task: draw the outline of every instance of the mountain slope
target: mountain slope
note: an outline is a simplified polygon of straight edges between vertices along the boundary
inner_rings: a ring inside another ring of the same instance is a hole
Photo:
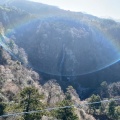
[[[96,17],[80,13],[76,13],[62,10],[54,7],[37,3],[26,1],[19,1],[14,1],[7,4],[10,6],[16,6],[16,7],[26,11],[27,5],[32,10],[27,12],[33,13],[34,18],[28,17],[29,21],[23,21],[20,26],[17,26],[17,29],[14,29],[16,33],[14,34],[17,39],[16,43],[25,49],[29,57],[29,60],[32,66],[39,71],[54,75],[73,76],[86,74],[94,72],[104,68],[118,61],[120,56],[119,54],[111,43],[111,41],[115,43],[119,48],[120,44],[119,39],[120,24],[115,22],[112,20],[108,20],[100,19]],[[50,8],[53,10],[45,11]],[[36,54],[35,54],[31,51],[36,51]],[[37,9],[34,9],[33,9],[35,5]],[[33,11],[37,11],[35,13],[30,11]],[[28,46],[32,48],[33,49],[29,49]],[[52,56],[51,51],[53,54]]]
[[[22,90],[27,87],[34,87],[38,89],[39,93],[44,95],[44,100],[42,100],[46,107],[52,107],[57,106],[59,102],[68,99],[76,106],[78,104],[83,104],[92,99],[91,94],[95,94],[98,96],[92,95],[92,96],[103,100],[107,98],[118,98],[120,95],[120,82],[115,82],[120,80],[120,64],[119,60],[120,56],[120,33],[120,24],[112,20],[108,19],[102,19],[86,14],[79,12],[74,12],[62,10],[56,7],[38,3],[28,1],[20,0],[15,0],[11,1],[3,1],[7,3],[0,6],[0,106],[8,103],[13,105],[15,103],[19,104],[19,99],[17,102],[15,99],[20,92]],[[78,111],[76,108],[75,112],[81,120],[95,120],[89,113],[102,120],[110,118],[110,116],[106,115],[106,111],[109,107],[109,104],[107,104],[101,109],[96,108],[96,113],[94,113],[95,109],[91,110],[90,106],[80,106]],[[49,112],[48,116],[43,116],[43,119],[53,119],[52,117],[48,118],[55,112]],[[19,109],[11,109],[10,113]],[[119,110],[119,100],[117,103]],[[5,119],[13,119],[12,117]],[[1,1],[0,4],[4,4]],[[108,82],[101,82],[106,81]],[[1,109],[0,112],[1,115]]]
[[[35,70],[46,74],[45,76],[53,75],[50,77],[55,78],[54,75],[58,76],[67,76],[62,78],[64,82],[68,81],[76,85],[79,81],[83,86],[90,87],[95,87],[105,79],[107,81],[119,81],[119,75],[118,73],[119,69],[119,63],[113,64],[119,60],[119,50],[115,50],[120,47],[120,42],[119,40],[120,36],[119,31],[120,33],[120,24],[112,20],[108,19],[101,19],[94,16],[89,15],[78,12],[79,13],[68,11],[62,10],[55,7],[27,1],[23,2],[18,0],[19,1],[14,1],[8,4],[11,9],[11,15],[5,10],[1,10],[1,20],[5,28],[5,32],[6,36],[15,38],[14,40],[17,45],[25,49],[28,56],[29,65]],[[33,6],[37,4],[38,5],[34,12]],[[46,8],[51,8],[50,12],[46,12]],[[6,16],[10,22],[5,21],[4,16]],[[25,11],[28,6],[32,11]],[[88,81],[90,81],[95,84],[87,84]],[[16,7],[16,13],[14,6],[19,7],[19,11]],[[111,68],[107,66],[112,65]],[[66,77],[68,76],[75,76],[73,77]],[[9,27],[10,29],[12,30],[8,31]],[[26,7],[23,5],[26,4]],[[39,8],[39,10],[36,9]],[[9,26],[10,23],[10,27]]]

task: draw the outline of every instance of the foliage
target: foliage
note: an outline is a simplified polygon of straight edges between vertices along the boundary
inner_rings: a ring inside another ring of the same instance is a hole
[[[69,108],[60,109],[56,110],[54,114],[54,115],[57,119],[66,120],[78,120],[78,118],[76,114],[75,113],[75,109],[73,108],[71,108],[67,107]],[[70,106],[73,104],[68,100],[62,100],[64,101],[60,102],[58,106],[61,107],[66,106]]]
[[[116,120],[120,120],[120,106],[116,106],[118,107],[115,107],[115,116]]]
[[[115,101],[111,101],[109,104],[108,111],[108,115],[109,117],[114,119],[115,117]]]
[[[42,102],[41,103],[40,99],[43,99],[43,95],[40,95],[37,89],[33,87],[26,87],[28,88],[24,88],[20,93],[20,103],[19,104],[22,109],[23,107],[23,111],[26,112],[33,111],[34,110],[38,110],[39,108],[39,110],[43,108],[44,106]],[[37,113],[33,114],[25,114],[24,117],[25,120],[34,120],[36,117],[36,120],[40,119],[42,117],[42,113]]]
[[[106,81],[103,81],[101,84],[101,97],[104,98],[108,98],[109,96],[108,89],[108,85]]]
[[[101,103],[101,107],[100,105],[99,111],[101,115],[104,114],[105,114],[106,106],[104,103]]]
[[[3,115],[4,113],[5,107],[6,105],[0,102],[0,115]]]
[[[94,95],[94,94],[89,98],[88,102],[90,103],[94,103],[94,104],[89,104],[89,108],[91,112],[92,109],[94,114],[95,113],[97,108],[98,109],[99,109],[101,105],[101,103],[95,103],[93,102],[99,102],[101,99],[99,95]]]
[[[65,120],[78,120],[78,118],[75,112],[75,108],[73,107],[69,107],[70,106],[72,106],[73,102],[72,104],[70,93],[66,92],[65,96],[66,94],[66,96],[64,100],[59,103],[58,102],[58,107],[61,107],[68,106],[68,107],[56,110],[56,112],[55,110],[53,115],[54,116],[58,119]]]
[[[27,65],[28,62],[26,53],[25,52],[23,48],[19,48],[18,55],[18,56],[20,60],[23,64]]]
[[[7,62],[6,55],[5,57],[5,52],[4,52],[2,47],[0,47],[0,56],[1,60],[0,58],[0,64],[6,64]]]
[[[120,96],[120,82],[116,82],[115,84],[115,82],[111,84],[108,86],[108,91],[111,97],[116,96]]]
[[[100,85],[100,96],[103,98],[111,98],[115,96],[120,96],[120,82],[114,82],[109,84],[105,81],[103,81]]]

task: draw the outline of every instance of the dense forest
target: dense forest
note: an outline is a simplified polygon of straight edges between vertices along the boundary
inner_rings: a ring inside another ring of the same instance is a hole
[[[10,1],[4,0],[4,2],[0,1],[0,120],[120,120],[120,114],[120,61],[119,63],[120,53],[119,49],[120,47],[120,23],[110,19],[105,19],[80,12],[65,11],[56,7],[24,0],[14,0]]]

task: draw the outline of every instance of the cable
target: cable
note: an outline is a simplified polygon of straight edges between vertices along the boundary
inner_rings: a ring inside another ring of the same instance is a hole
[[[37,113],[45,111],[49,111],[57,109],[61,109],[74,107],[74,105],[70,106],[59,107],[49,108],[48,108],[41,110],[34,111],[26,112],[17,113],[9,114],[4,115],[0,116],[0,119],[2,117],[15,116],[19,115],[28,114]]]
[[[57,109],[61,109],[68,108],[77,107],[78,109],[79,106],[88,105],[94,104],[103,103],[114,101],[119,101],[120,99],[120,98],[115,98],[117,99],[104,100],[97,102],[93,102],[78,104],[76,104],[69,106],[58,107],[48,108],[41,110],[32,111],[26,112],[14,113],[8,114],[10,113],[3,115],[1,115],[0,118],[12,116],[16,116],[20,115],[27,114],[37,113],[45,111],[49,111]]]
[[[120,99],[120,98],[115,98],[117,99],[104,100],[98,102],[94,102],[84,103],[83,105],[79,104],[75,106],[79,106],[78,107],[80,106],[91,105],[93,104],[106,103],[113,101],[119,101]]]

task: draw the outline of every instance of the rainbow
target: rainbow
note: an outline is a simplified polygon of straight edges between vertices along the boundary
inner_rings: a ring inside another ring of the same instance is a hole
[[[103,40],[102,42],[105,42],[104,43],[108,48],[109,46],[112,52],[113,50],[114,56],[113,54],[113,59],[110,61],[108,61],[110,62],[105,64],[107,65],[101,66],[101,67],[94,70],[89,71],[89,72],[77,74],[78,75],[82,75],[89,74],[94,72],[99,71],[108,67],[116,63],[120,60],[120,42],[116,41],[118,40],[113,39],[111,35],[107,34],[98,28],[96,27],[94,27],[83,21],[76,20],[72,19],[74,20],[69,20],[72,22],[70,23],[71,25],[73,21],[73,24],[77,24],[81,23],[89,27],[89,29],[93,29],[102,36],[103,39],[104,37],[104,41]],[[38,17],[32,16],[31,17],[27,16],[26,16],[20,20],[15,23],[14,22],[14,27],[12,26],[8,26],[7,28],[12,30],[19,29],[24,29],[26,25],[26,24],[33,23],[38,20],[45,21],[47,20],[48,21],[55,19],[56,20],[62,20],[67,18],[65,16],[57,17],[52,16],[48,14],[49,15],[42,15]],[[4,43],[0,41],[0,45],[13,56],[15,57],[14,53],[12,53]],[[5,36],[9,36],[9,34],[13,31],[6,31],[5,34]],[[69,18],[68,16],[67,19],[71,19],[71,17]],[[98,41],[98,43],[101,42],[102,41],[100,41]],[[46,72],[48,73],[46,74],[52,74],[50,73]],[[41,72],[43,72],[42,70]],[[44,72],[45,74],[45,71]]]

